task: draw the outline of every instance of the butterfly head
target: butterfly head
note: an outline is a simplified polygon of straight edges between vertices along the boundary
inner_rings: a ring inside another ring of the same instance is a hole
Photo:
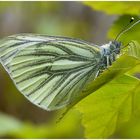
[[[121,42],[115,41],[111,41],[107,44],[105,44],[101,46],[102,52],[101,50],[102,57],[101,61],[100,70],[104,70],[105,69],[113,63],[116,59],[118,55],[119,53],[120,55],[121,46]]]
[[[110,53],[112,53],[119,54],[120,52],[121,46],[121,42],[115,41],[111,41],[109,47]]]

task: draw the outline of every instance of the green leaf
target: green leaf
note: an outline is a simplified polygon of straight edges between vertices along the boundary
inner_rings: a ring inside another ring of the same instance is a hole
[[[140,93],[139,95],[140,91],[140,87],[139,89],[140,84],[139,83],[138,88],[137,86],[133,92],[133,99],[134,103],[133,101],[132,111],[134,115],[130,117],[132,118],[127,122],[121,125],[119,129],[115,132],[115,135],[119,137],[120,138],[131,138],[135,139],[140,138],[140,132],[139,134],[140,126]]]
[[[133,139],[139,139],[140,137],[140,132],[139,134],[140,126],[140,122],[138,117],[137,119],[133,119],[121,127],[117,133],[116,134],[117,136],[118,134],[120,138],[125,139],[123,138],[128,139],[126,138]]]
[[[138,60],[140,60],[140,47],[136,47],[139,46],[138,42],[134,41],[131,41],[129,44],[129,50],[128,48],[127,52],[130,56],[134,57]],[[140,79],[140,63],[139,61],[138,65],[137,65],[133,68],[127,72],[127,74],[138,78]]]
[[[140,50],[139,43],[136,41],[131,41],[128,46],[128,52],[127,50],[128,55],[134,57],[139,60],[140,60]]]
[[[117,61],[115,61],[113,65],[94,81],[89,85],[85,91],[87,93],[89,93],[89,95],[78,103],[76,107],[83,115],[82,123],[85,128],[85,136],[88,138],[107,138],[113,134],[116,129],[116,127],[125,122],[129,120],[131,116],[134,112],[135,106],[134,108],[134,103],[136,103],[137,109],[140,101],[140,98],[134,98],[134,96],[139,96],[137,95],[138,91],[135,95],[135,91],[140,89],[140,80],[127,74],[124,74],[133,68],[137,65],[140,65],[140,56],[137,52],[140,48],[139,44],[135,42],[136,48],[132,51],[128,51],[126,55],[121,56]],[[130,49],[134,47],[134,45],[132,42]]]
[[[108,14],[120,14],[118,15],[124,14],[139,15],[140,11],[140,2],[127,2],[129,1],[125,2],[116,2],[118,1],[112,2],[92,2],[94,1],[90,2],[86,1],[84,2],[82,2],[86,5],[94,9],[95,10],[97,10],[102,11]]]
[[[93,94],[90,95],[83,100],[79,103],[77,105],[78,110],[83,113],[83,124],[85,128],[85,136],[88,138],[107,138],[111,135],[112,135],[118,125],[124,122],[129,120],[132,112],[133,95],[134,93],[133,92],[136,87],[140,82],[138,79],[124,75],[120,77],[119,77],[105,85]]]
[[[132,16],[128,15],[124,15],[126,16],[122,16],[117,19],[114,23],[112,27],[108,33],[108,37],[111,39],[117,38],[116,37],[118,34],[123,28],[125,26],[128,24]],[[135,26],[120,37],[119,42],[120,40],[123,44],[124,45],[128,44],[131,40],[137,40],[140,44],[140,39],[139,35],[140,35],[139,33],[140,29],[140,24],[138,24]],[[135,16],[134,15],[135,20],[134,22],[138,20],[139,18]]]

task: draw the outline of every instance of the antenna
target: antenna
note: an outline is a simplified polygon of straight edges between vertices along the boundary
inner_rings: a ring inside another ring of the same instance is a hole
[[[130,25],[134,21],[134,17],[131,17],[130,21],[117,36],[115,39],[115,41],[118,40],[122,34],[123,34],[132,28],[132,27],[134,27],[136,24],[140,23],[140,19],[133,24],[131,26]],[[130,26],[130,27],[129,26]],[[129,28],[128,28],[129,27]]]

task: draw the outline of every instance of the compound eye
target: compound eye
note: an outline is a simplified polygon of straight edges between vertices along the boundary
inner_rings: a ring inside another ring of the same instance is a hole
[[[119,48],[122,44],[121,41],[120,43],[119,41]]]
[[[119,48],[120,48],[121,44],[121,42],[117,42],[117,43],[116,47]]]
[[[116,42],[114,42],[115,48],[120,48],[121,44],[121,42],[114,41]]]
[[[110,47],[111,50],[113,50],[117,47],[116,46],[115,44],[111,44]]]

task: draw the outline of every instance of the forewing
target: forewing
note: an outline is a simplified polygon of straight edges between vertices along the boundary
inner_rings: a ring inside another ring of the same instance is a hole
[[[0,41],[0,61],[7,71],[17,87],[22,94],[26,97],[33,103],[44,109],[49,110],[54,110],[65,106],[73,101],[77,96],[80,92],[83,87],[87,82],[89,80],[95,78],[99,68],[99,62],[101,58],[100,54],[100,50],[98,47],[83,41],[76,40],[69,38],[55,37],[51,37],[36,35],[32,35],[26,34],[28,35],[19,35],[11,36]]]

